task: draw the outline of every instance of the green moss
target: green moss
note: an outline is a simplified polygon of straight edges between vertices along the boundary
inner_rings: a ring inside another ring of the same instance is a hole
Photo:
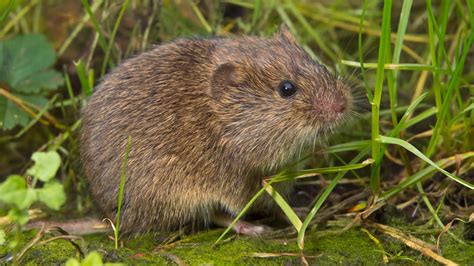
[[[231,236],[217,246],[212,245],[223,230],[211,230],[184,237],[170,245],[160,246],[163,237],[151,234],[123,240],[124,247],[114,250],[114,242],[106,235],[94,235],[85,237],[88,251],[97,250],[106,262],[121,262],[131,265],[142,263],[151,263],[161,265],[182,261],[191,265],[211,264],[216,265],[240,265],[244,264],[259,265],[266,265],[299,264],[301,259],[297,256],[281,256],[263,258],[255,255],[266,253],[280,254],[284,253],[301,254],[294,239],[265,239],[240,236]],[[353,228],[345,232],[341,231],[342,227],[333,225],[322,230],[310,231],[305,240],[305,254],[310,264],[344,264],[348,265],[359,264],[383,264],[382,254],[386,253],[390,263],[424,264],[436,265],[436,262],[424,256],[400,242],[374,231],[370,233],[380,241],[382,249],[359,228]],[[71,244],[64,240],[58,240],[42,245],[36,245],[27,253],[23,261],[34,264],[41,264],[64,263],[69,257],[78,257],[78,252]],[[461,264],[467,264],[474,261],[474,246],[461,244],[456,241],[448,234],[444,234],[441,239],[441,254],[445,257]],[[407,226],[399,229],[405,232],[409,232],[430,243],[435,245],[436,238],[434,234],[416,234],[417,227]],[[462,226],[456,226],[450,230],[456,235],[462,237]],[[34,233],[25,234],[31,239]]]
[[[440,248],[441,246],[441,255],[447,258],[449,258],[463,265],[468,265],[474,262],[474,244],[471,240],[470,242],[465,240],[467,242],[465,245],[459,243],[452,237],[445,233],[441,237]],[[450,231],[452,232],[462,240],[463,226],[465,225],[458,225]]]

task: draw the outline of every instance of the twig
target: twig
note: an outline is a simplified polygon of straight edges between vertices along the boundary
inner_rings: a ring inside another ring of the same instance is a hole
[[[20,98],[10,93],[6,90],[2,88],[0,88],[0,94],[11,101],[27,113],[34,118],[38,115],[30,108],[31,107],[40,113],[42,109],[37,106],[30,103],[26,102]],[[48,122],[52,124],[59,129],[63,129],[66,127],[65,126],[58,122],[57,119],[47,112],[45,112],[43,116],[44,116],[45,120],[41,119],[39,119],[40,122],[47,125],[49,123]],[[31,106],[29,107],[27,105]]]
[[[399,240],[409,247],[418,251],[424,255],[429,257],[445,265],[458,265],[458,264],[448,259],[447,259],[436,253],[436,246],[425,242],[413,236],[406,234],[395,228],[389,226],[371,222],[367,221],[366,220],[365,224],[383,233],[388,235],[393,238]]]

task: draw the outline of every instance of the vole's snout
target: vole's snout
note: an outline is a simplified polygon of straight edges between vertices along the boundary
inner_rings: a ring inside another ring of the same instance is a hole
[[[341,117],[347,108],[347,100],[345,96],[341,92],[337,91],[332,94],[331,96],[327,97],[323,97],[323,99],[317,99],[314,104],[314,108],[316,113],[319,118],[324,120],[324,122],[333,122]]]

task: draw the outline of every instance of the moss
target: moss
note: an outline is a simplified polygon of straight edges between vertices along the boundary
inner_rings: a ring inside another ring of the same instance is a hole
[[[466,244],[462,244],[458,242],[451,236],[445,233],[441,237],[440,247],[441,249],[441,255],[454,261],[462,265],[471,265],[474,261],[474,245],[473,241],[469,241],[463,240],[467,242]],[[460,224],[450,231],[455,234],[459,239],[462,239],[463,233],[463,227],[466,225]]]
[[[244,264],[263,265],[300,264],[300,258],[296,256],[281,256],[266,258],[256,257],[254,253],[287,253],[300,254],[295,239],[264,239],[241,236],[234,236],[216,246],[212,245],[223,230],[211,230],[183,237],[178,241],[170,245],[159,247],[162,237],[155,235],[146,235],[131,239],[124,239],[124,247],[115,250],[113,241],[106,235],[94,235],[85,237],[89,252],[95,250],[102,254],[104,261],[111,262],[123,262],[130,265],[142,263],[149,263],[161,265],[182,261],[191,265],[211,264],[216,265],[240,265]],[[342,226],[331,226],[322,230],[310,231],[305,240],[305,254],[309,263],[314,264],[332,265],[336,264],[357,265],[364,264],[374,265],[383,264],[382,251],[360,228],[353,228],[345,232],[341,232]],[[63,263],[69,258],[78,256],[76,249],[65,240],[57,240],[44,245],[36,245],[25,255],[24,262],[35,264],[42,264]],[[380,242],[391,263],[411,264],[436,265],[436,262],[424,256],[400,242],[376,232],[371,232]],[[444,234],[441,239],[441,251],[443,256],[461,264],[467,264],[474,261],[474,246],[461,244],[455,241],[451,236]],[[462,237],[462,226],[456,226],[451,230],[455,234]],[[416,233],[416,227],[407,226],[400,229],[406,232]],[[432,233],[423,239],[433,244],[436,239]],[[27,237],[32,238],[35,234],[29,233]]]

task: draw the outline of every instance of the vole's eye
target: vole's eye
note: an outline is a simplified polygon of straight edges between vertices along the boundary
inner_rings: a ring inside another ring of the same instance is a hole
[[[296,84],[295,86],[294,83],[288,80],[284,80],[279,84],[278,89],[280,96],[284,98],[289,98],[295,94],[297,90]]]

